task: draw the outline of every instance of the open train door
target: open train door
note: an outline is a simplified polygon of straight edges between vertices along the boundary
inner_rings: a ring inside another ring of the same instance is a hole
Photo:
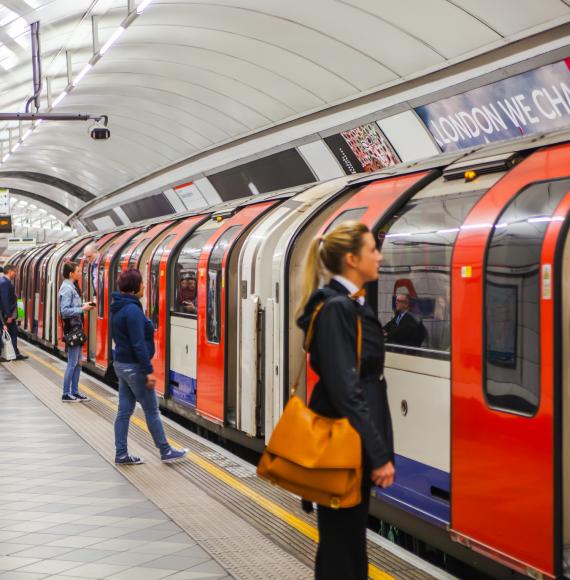
[[[570,205],[570,143],[539,150],[518,164],[481,198],[468,217],[457,238],[452,269],[452,437],[451,534],[455,540],[507,566],[533,578],[560,577],[562,572],[563,520],[562,491],[561,366],[561,260]]]

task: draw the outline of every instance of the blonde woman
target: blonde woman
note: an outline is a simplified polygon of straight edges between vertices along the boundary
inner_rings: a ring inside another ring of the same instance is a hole
[[[329,417],[346,417],[361,437],[363,454],[362,502],[353,508],[335,509],[319,505],[317,514],[320,540],[316,557],[315,578],[319,580],[365,580],[368,576],[368,562],[366,546],[366,532],[371,484],[386,488],[392,485],[395,476],[392,425],[384,376],[384,347],[383,330],[375,314],[365,301],[364,290],[366,283],[376,281],[382,258],[373,235],[365,225],[357,222],[346,222],[312,243],[306,265],[304,296],[301,304],[298,324],[306,333],[312,313],[320,302],[325,302],[316,319],[314,335],[310,349],[310,364],[319,377],[308,406],[317,413]],[[359,373],[357,355],[357,337],[358,317],[362,323],[362,349]],[[320,274],[323,267],[332,275],[330,283],[318,289]]]

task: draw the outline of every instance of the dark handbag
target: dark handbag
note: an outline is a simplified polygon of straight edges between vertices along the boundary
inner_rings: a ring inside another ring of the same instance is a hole
[[[70,318],[68,324],[68,330],[64,333],[63,337],[63,341],[68,347],[72,347],[81,346],[86,342],[86,336],[83,330],[82,316],[75,316]],[[64,319],[64,324],[66,322]]]

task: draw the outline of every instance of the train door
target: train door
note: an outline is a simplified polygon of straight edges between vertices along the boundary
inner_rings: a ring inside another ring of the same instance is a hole
[[[148,269],[148,301],[147,308],[149,316],[155,328],[155,349],[156,353],[153,362],[154,372],[153,376],[156,381],[156,392],[166,397],[171,374],[171,348],[179,348],[181,344],[187,346],[192,334],[184,330],[180,331],[183,336],[172,336],[171,327],[179,324],[170,315],[171,302],[169,278],[169,267],[171,254],[186,237],[190,233],[204,220],[204,216],[192,216],[180,222],[162,239],[153,252]],[[187,363],[183,356],[183,364]]]
[[[560,359],[560,260],[557,254],[558,242],[570,209],[569,144],[538,150],[519,164],[488,192],[474,208],[459,234],[453,261],[452,304],[453,317],[452,402],[452,538],[524,574],[534,577],[560,577],[562,572],[561,424]]]
[[[230,374],[228,360],[236,353],[227,350],[229,343],[228,327],[237,328],[236,299],[237,293],[231,294],[230,283],[231,273],[229,268],[230,256],[234,251],[239,236],[264,212],[274,205],[274,201],[246,206],[230,217],[222,222],[220,227],[209,239],[203,250],[199,264],[200,281],[205,280],[205,284],[201,283],[198,288],[198,331],[197,410],[202,414],[220,422],[226,421],[235,427],[236,401],[236,364],[231,364],[234,374]]]
[[[167,377],[172,399],[195,408],[197,403],[198,357],[198,334],[199,312],[205,312],[204,301],[208,293],[213,293],[213,289],[205,268],[199,268],[200,257],[214,231],[220,227],[221,223],[211,220],[194,230],[180,248],[173,262],[173,276],[174,284],[172,300],[170,306],[169,361],[169,373]],[[223,381],[217,390],[222,391]],[[200,316],[203,322],[205,315]],[[214,321],[216,330],[218,323]]]
[[[97,312],[96,325],[96,350],[95,365],[99,372],[107,373],[111,359],[111,342],[110,323],[111,313],[110,308],[112,292],[115,291],[116,279],[116,262],[120,257],[123,246],[140,230],[136,228],[120,232],[112,241],[100,258],[97,267],[97,295],[95,312]]]
[[[50,245],[37,255],[32,264],[32,271],[30,277],[30,284],[31,288],[29,293],[32,297],[31,311],[28,319],[27,320],[27,330],[33,335],[39,338],[38,324],[40,316],[40,303],[43,289],[42,285],[41,272],[45,261],[47,261],[47,257],[54,247]]]
[[[94,365],[96,360],[97,340],[97,307],[87,313],[84,317],[84,329],[87,339],[83,347],[83,354],[85,362]],[[82,298],[84,302],[91,301],[97,302],[96,290],[93,285],[97,281],[97,276],[94,277],[94,268],[96,268],[96,264],[90,264],[89,261],[82,256],[79,261],[82,277]],[[99,262],[109,245],[120,232],[110,232],[97,239],[90,239],[82,246],[82,250],[90,242],[94,242],[97,246],[98,251],[100,255]]]
[[[396,209],[420,189],[439,175],[438,171],[427,172],[423,171],[401,176],[387,177],[356,187],[354,193],[339,206],[319,228],[318,235],[323,235],[345,222],[351,220],[360,221],[376,232],[380,224],[393,215]],[[285,377],[287,396],[295,380],[295,376],[303,358],[303,334],[296,324],[296,310],[302,295],[302,271],[307,251],[307,243],[302,248],[296,245],[289,258],[287,266],[288,274],[285,278],[285,290],[289,298],[288,308],[286,312],[288,320],[288,337],[284,359],[289,362]],[[302,375],[299,387],[299,395],[304,394],[308,402],[318,377],[307,364],[307,375]]]
[[[40,268],[39,281],[39,300],[37,325],[37,336],[40,341],[47,341],[46,327],[47,329],[46,320],[49,316],[46,308],[48,291],[48,272],[51,261],[61,246],[59,245],[52,248],[42,261]]]

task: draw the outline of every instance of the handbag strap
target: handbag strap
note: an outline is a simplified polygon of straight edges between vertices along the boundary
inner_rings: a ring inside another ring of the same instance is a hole
[[[314,332],[314,328],[317,316],[325,305],[325,300],[316,306],[310,320],[305,339],[304,346],[305,355],[297,373],[296,377],[290,392],[292,396],[297,392],[299,383],[304,369],[306,369],[306,356],[309,352]],[[362,350],[362,322],[361,318],[357,313],[357,372],[360,376]],[[349,296],[352,300],[357,300],[362,294],[359,292]]]

